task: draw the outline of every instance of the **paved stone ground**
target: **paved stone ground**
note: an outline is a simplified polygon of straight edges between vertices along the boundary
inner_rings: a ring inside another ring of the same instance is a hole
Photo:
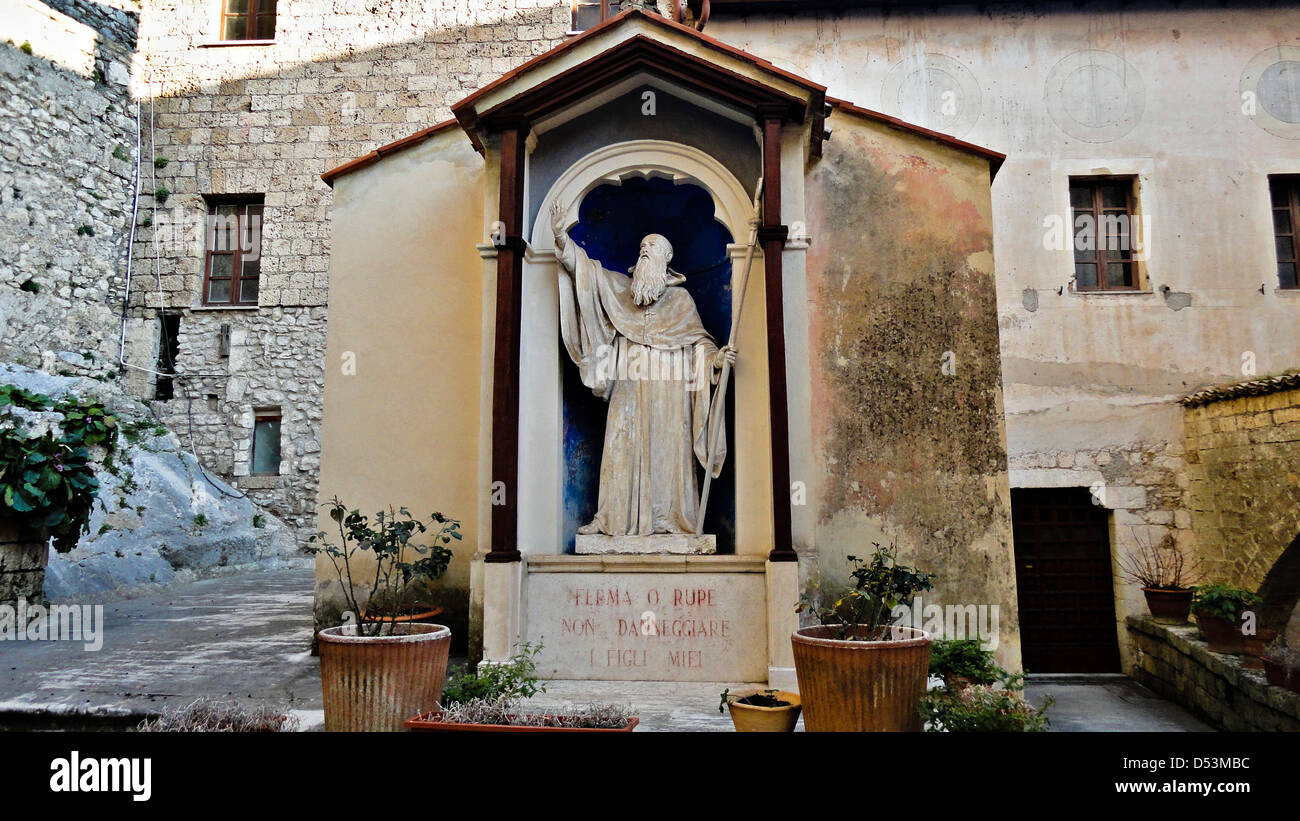
[[[63,724],[88,728],[101,724],[109,728],[134,723],[140,716],[205,695],[248,701],[278,702],[303,712],[303,724],[316,723],[321,704],[318,662],[308,653],[312,632],[311,600],[314,572],[310,568],[272,571],[202,581],[143,598],[104,604],[103,649],[88,652],[80,641],[0,642],[0,726],[44,726],[41,715],[61,714]]]
[[[1036,677],[1026,685],[1026,698],[1037,707],[1050,695],[1056,703],[1047,710],[1052,730],[1060,732],[1211,732],[1215,731],[1176,703],[1164,699],[1142,685],[1124,676],[1054,681],[1049,677]]]
[[[0,729],[126,729],[145,715],[207,695],[249,702],[273,702],[289,706],[300,718],[302,729],[319,728],[323,720],[318,661],[308,653],[312,627],[312,570],[292,569],[206,580],[147,597],[104,604],[103,648],[88,652],[80,642],[0,642]],[[1057,702],[1049,711],[1055,730],[1067,732],[1123,730],[1205,731],[1210,729],[1180,708],[1125,677],[1095,681],[1036,679],[1027,686],[1027,695],[1036,705],[1049,693]],[[731,731],[730,716],[717,710],[722,689],[741,690],[743,683],[663,683],[554,681],[531,702],[539,708],[599,701],[634,705],[641,719],[640,731]]]

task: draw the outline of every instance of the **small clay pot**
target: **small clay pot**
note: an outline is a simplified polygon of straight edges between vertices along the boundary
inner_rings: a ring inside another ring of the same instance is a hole
[[[775,706],[766,706],[742,703],[751,696],[766,695],[766,690],[755,690],[727,695],[727,704],[736,732],[793,732],[801,712],[802,704],[798,694],[786,691],[776,691],[772,694],[776,700],[785,703]]]

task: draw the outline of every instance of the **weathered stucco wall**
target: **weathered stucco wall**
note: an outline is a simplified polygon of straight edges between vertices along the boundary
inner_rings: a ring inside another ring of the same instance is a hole
[[[453,544],[455,559],[437,586],[456,644],[465,647],[471,557],[479,540],[480,479],[480,375],[483,305],[482,262],[475,249],[482,230],[483,161],[459,131],[451,131],[337,181],[333,223],[331,303],[328,329],[320,497],[326,501],[337,494],[349,507],[371,514],[392,504],[425,518],[435,510],[462,521],[463,540]],[[317,566],[317,624],[336,623],[342,599],[332,566],[322,557]],[[319,529],[337,534],[323,513]]]
[[[827,122],[835,135],[806,181],[808,228],[813,238],[807,260],[812,378],[812,432],[818,473],[809,487],[809,503],[818,506],[817,552],[821,579],[830,585],[844,582],[847,555],[870,556],[873,542],[897,542],[903,560],[936,574],[936,589],[922,598],[933,603],[1000,606],[1001,656],[1017,665],[1016,612],[994,289],[988,161],[851,115],[836,114]]]
[[[1261,618],[1267,627],[1280,630],[1290,624],[1292,641],[1300,640],[1300,612],[1295,612],[1300,589],[1300,568],[1294,554],[1286,563],[1279,561],[1288,550],[1295,554],[1300,536],[1300,387],[1256,395],[1229,396],[1202,403],[1189,396],[1184,412],[1194,550],[1202,563],[1204,579],[1260,591],[1266,597]]]
[[[1263,70],[1300,44],[1300,10],[1283,3],[1261,8],[1176,8],[1169,4],[1032,3],[975,10],[965,7],[744,17],[713,16],[707,33],[826,84],[830,94],[1008,154],[993,186],[994,248],[1010,475],[1012,487],[1099,487],[1099,499],[1112,513],[1112,547],[1116,554],[1167,534],[1189,539],[1179,397],[1199,386],[1288,369],[1300,361],[1299,292],[1277,290],[1267,175],[1300,172],[1300,126],[1280,124],[1266,112],[1300,112],[1300,91],[1283,83],[1262,82]],[[1144,288],[1134,293],[1100,295],[1071,292],[1071,250],[1048,242],[1045,218],[1068,219],[1068,177],[1095,173],[1137,176],[1139,210],[1149,218]],[[1146,613],[1140,590],[1117,581],[1117,635],[1127,653],[1126,615]]]

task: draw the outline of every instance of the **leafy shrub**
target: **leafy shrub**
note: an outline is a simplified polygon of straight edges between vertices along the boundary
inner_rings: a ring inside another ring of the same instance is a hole
[[[338,529],[341,544],[331,544],[328,533],[320,532],[311,537],[307,551],[314,555],[324,554],[334,567],[350,611],[360,617],[368,609],[362,606],[358,588],[367,583],[370,589],[366,604],[377,603],[375,619],[362,619],[357,626],[358,635],[391,635],[398,615],[398,604],[412,584],[438,578],[445,572],[454,554],[448,546],[453,539],[461,541],[460,522],[437,512],[430,515],[433,545],[421,545],[412,541],[415,536],[431,531],[430,525],[412,517],[405,507],[376,512],[373,527],[368,517],[355,510],[348,511],[342,501],[335,497],[326,506]],[[372,582],[354,579],[353,563],[363,552],[373,552],[376,563]],[[405,561],[408,551],[419,557],[413,561]]]
[[[2,385],[0,389],[0,410],[7,425],[0,432],[0,496],[7,512],[20,524],[47,538],[52,537],[55,550],[65,553],[73,549],[82,533],[87,532],[89,519],[99,486],[91,447],[103,448],[103,466],[110,467],[118,433],[116,419],[99,403],[68,397],[58,400],[11,385]],[[28,432],[23,421],[12,412],[12,408],[62,414],[62,421],[47,433]]]
[[[882,640],[886,638],[886,628],[893,622],[892,610],[899,605],[909,605],[918,592],[932,590],[933,575],[898,563],[895,545],[883,549],[875,542],[876,549],[869,563],[852,555],[846,557],[853,567],[850,576],[853,586],[840,592],[823,592],[819,600],[806,595],[801,598],[797,611],[811,609],[821,625],[833,628],[832,637],[839,640]]]
[[[930,667],[930,674],[943,677],[946,683],[955,677],[968,679],[972,684],[991,685],[998,681],[1007,679],[1010,675],[995,663],[992,651],[982,649],[981,644],[978,640],[936,640],[931,644]]]
[[[1050,696],[1041,708],[1035,710],[1019,692],[985,685],[977,685],[960,690],[938,690],[929,692],[921,699],[920,712],[930,732],[1041,732],[1048,729],[1050,723],[1045,712],[1052,702]]]
[[[1220,618],[1230,622],[1236,622],[1244,612],[1260,605],[1262,601],[1260,596],[1248,590],[1220,584],[1193,587],[1195,593],[1191,609],[1196,614]]]
[[[538,680],[536,668],[536,658],[543,648],[541,644],[523,643],[519,652],[507,661],[500,664],[479,664],[476,672],[463,671],[453,671],[445,684],[441,703],[444,707],[471,701],[491,701],[501,699],[513,700],[530,698],[538,693],[546,690],[545,683]]]

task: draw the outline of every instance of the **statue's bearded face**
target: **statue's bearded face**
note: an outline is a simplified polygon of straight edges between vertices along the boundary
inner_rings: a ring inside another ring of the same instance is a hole
[[[641,244],[639,257],[632,273],[632,294],[635,304],[642,306],[650,305],[659,299],[666,289],[668,278],[668,265],[672,258],[672,247],[665,237],[655,234],[645,236]]]

